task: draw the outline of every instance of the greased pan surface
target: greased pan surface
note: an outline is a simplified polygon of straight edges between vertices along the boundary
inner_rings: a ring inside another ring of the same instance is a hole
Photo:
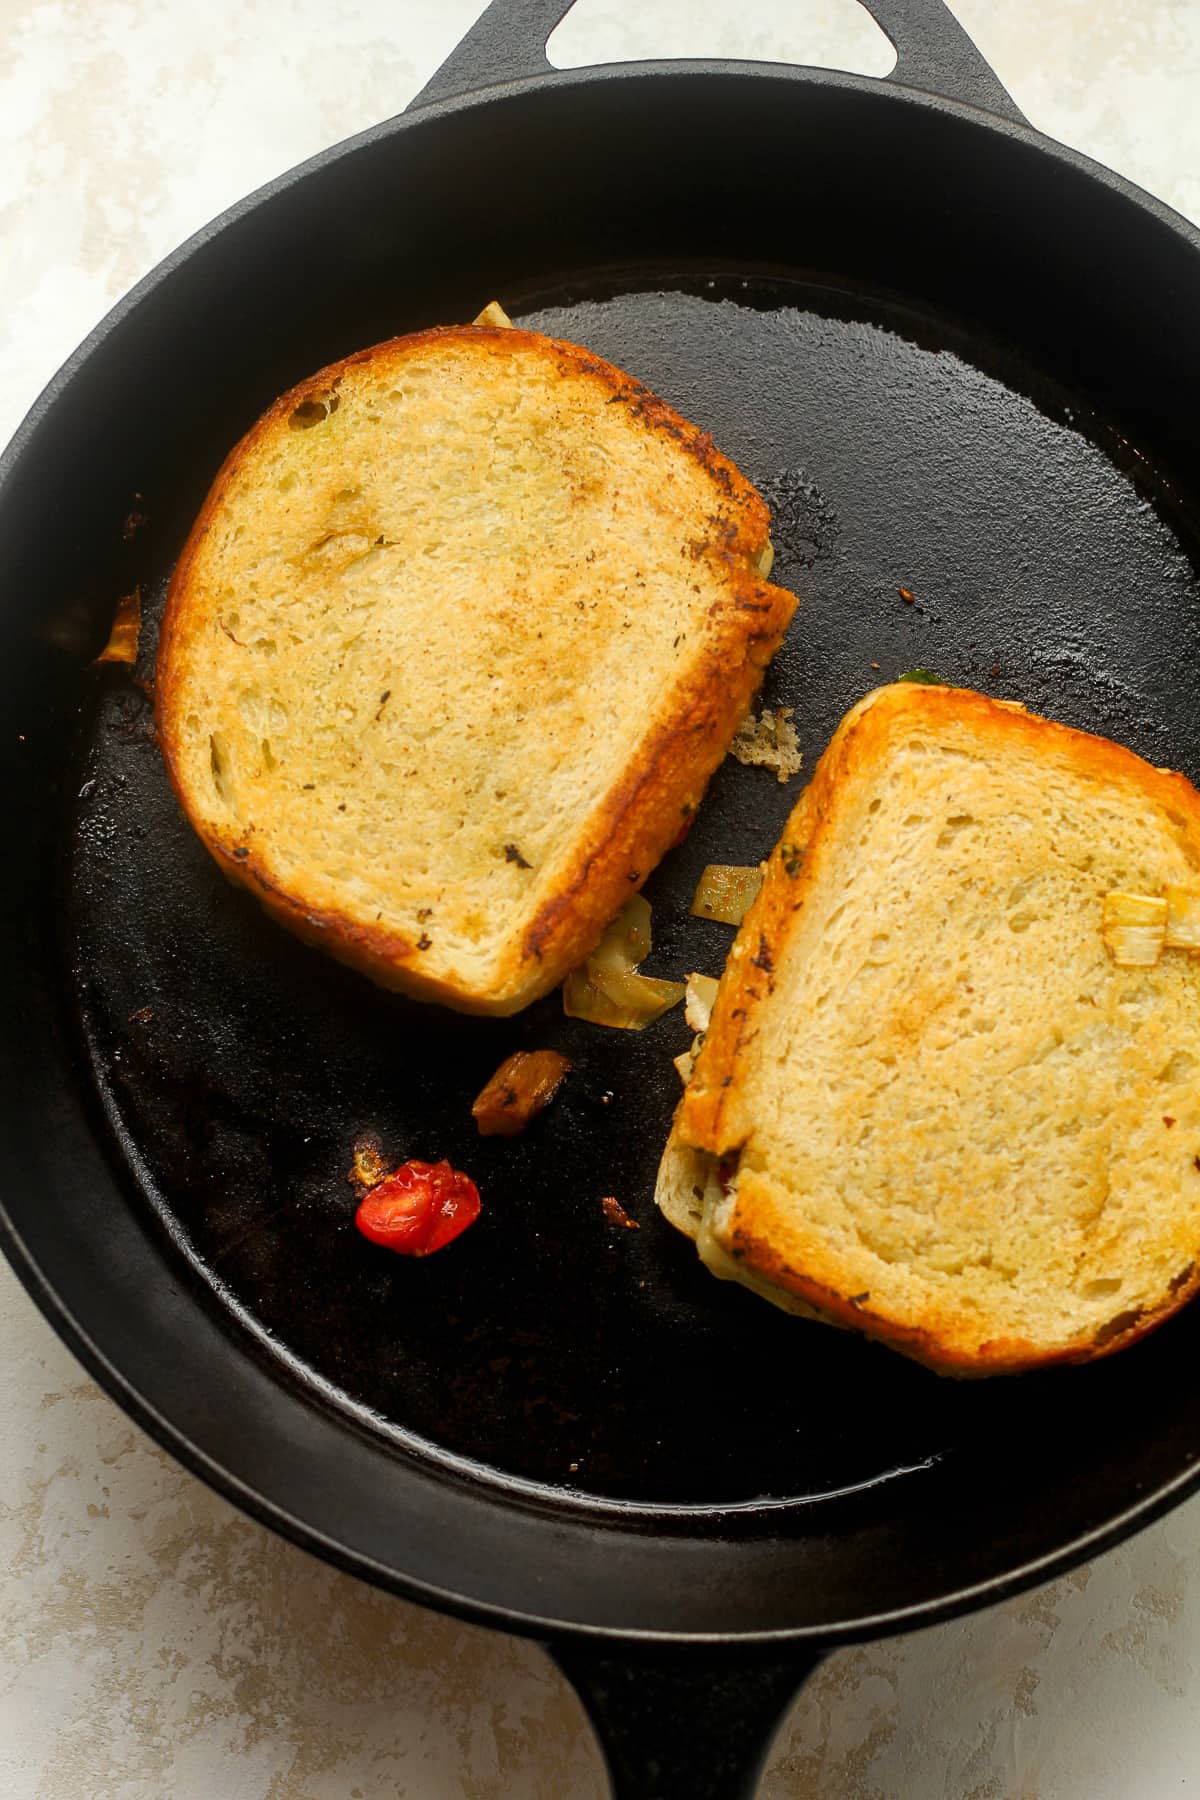
[[[222,881],[174,808],[137,684],[90,668],[119,593],[142,586],[145,675],[171,565],[223,453],[280,390],[331,359],[396,331],[468,317],[495,296],[522,322],[577,339],[631,371],[708,428],[773,502],[779,578],[802,598],[766,696],[794,708],[809,767],[844,709],[876,682],[918,664],[1116,738],[1200,777],[1193,685],[1200,615],[1196,552],[1199,261],[1194,233],[1122,184],[1018,127],[896,87],[805,72],[708,66],[555,75],[393,122],[250,202],[142,285],[41,401],[3,464],[0,707],[12,846],[0,883],[5,1244],[32,1292],[95,1373],[176,1454],[258,1515],[341,1564],[403,1592],[510,1625],[703,1640],[866,1634],[987,1599],[1093,1550],[1195,1485],[1200,1409],[1186,1370],[1200,1330],[1196,1309],[1111,1363],[979,1387],[945,1383],[879,1349],[793,1322],[708,1278],[650,1205],[686,1031],[677,1015],[637,1037],[565,1022],[554,997],[511,1022],[466,1021],[388,997],[290,941]],[[656,973],[718,972],[729,934],[686,913],[703,862],[756,860],[769,847],[799,788],[727,763],[690,837],[652,878]],[[423,1265],[387,1258],[357,1238],[346,1171],[359,1132],[377,1132],[390,1156],[447,1156],[480,1181],[485,1217],[455,1248]],[[561,1046],[577,1066],[559,1102],[522,1140],[481,1144],[468,1115],[474,1091],[511,1048]],[[641,1229],[614,1230],[599,1204],[616,1193]]]

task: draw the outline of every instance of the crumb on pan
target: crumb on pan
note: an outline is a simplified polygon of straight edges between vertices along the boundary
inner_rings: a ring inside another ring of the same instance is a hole
[[[758,716],[749,711],[739,726],[730,746],[730,754],[743,764],[772,768],[781,784],[800,771],[803,763],[797,733],[791,721],[794,708],[780,707],[773,710],[766,709]]]

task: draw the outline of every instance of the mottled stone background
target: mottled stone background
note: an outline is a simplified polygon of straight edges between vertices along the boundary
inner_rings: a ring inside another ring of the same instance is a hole
[[[601,1800],[605,1784],[577,1702],[540,1651],[374,1593],[267,1535],[170,1463],[104,1398],[52,1336],[5,1268],[0,1284],[0,1800]],[[404,106],[477,13],[469,0],[0,0],[0,438],[6,438],[51,372],[121,291],[210,215],[291,163]],[[781,1734],[762,1792],[769,1800],[1151,1800],[1200,1784],[1200,1502],[1194,1502],[1089,1569],[973,1619],[833,1656],[800,1698]],[[1200,0],[957,0],[954,8],[1035,124],[1117,168],[1200,221]],[[853,0],[583,0],[552,46],[563,64],[627,55],[721,54],[815,61],[882,73],[891,56]]]

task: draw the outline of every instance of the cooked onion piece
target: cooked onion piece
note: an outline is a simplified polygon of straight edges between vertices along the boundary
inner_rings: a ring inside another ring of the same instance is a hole
[[[502,329],[512,329],[512,321],[498,301],[493,300],[486,305],[473,321],[474,325]]]
[[[601,966],[589,966],[589,982],[623,1016],[621,1021],[626,1028],[639,1029],[652,1022],[683,1000],[685,992],[684,984],[640,975],[633,970],[615,970]]]
[[[1175,884],[1167,884],[1164,890],[1167,909],[1165,947],[1200,950],[1200,892]]]
[[[1114,963],[1123,967],[1152,967],[1157,964],[1164,945],[1167,927],[1168,903],[1165,898],[1115,891],[1104,895],[1102,935]]]
[[[620,1008],[606,998],[589,978],[588,965],[579,966],[567,976],[562,986],[563,1007],[566,1017],[581,1019],[591,1023],[626,1028],[636,1028],[624,1019]]]
[[[121,596],[117,602],[109,639],[104,649],[96,659],[96,663],[113,663],[131,665],[137,660],[141,622],[141,604],[140,589],[136,587],[129,593]]]
[[[642,977],[631,971],[593,970],[586,964],[570,973],[563,985],[563,1003],[566,1016],[619,1029],[641,1030],[683,998],[683,985]]]
[[[693,915],[739,926],[762,883],[762,872],[760,866],[708,865],[703,872],[690,908]]]
[[[636,966],[650,953],[650,905],[640,894],[625,903],[584,965],[571,972],[562,987],[565,1014],[618,1029],[643,1029],[684,998],[684,985],[636,974]]]
[[[622,970],[634,969],[649,955],[651,947],[651,906],[640,893],[627,901],[610,923],[599,943],[587,959],[590,966]]]
[[[570,1061],[555,1050],[516,1052],[502,1063],[481,1091],[471,1108],[481,1135],[516,1136],[550,1103],[571,1068]]]

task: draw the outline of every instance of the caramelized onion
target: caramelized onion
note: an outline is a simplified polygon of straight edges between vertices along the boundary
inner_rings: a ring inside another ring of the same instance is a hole
[[[619,1029],[641,1030],[684,999],[684,984],[639,975],[635,968],[651,951],[650,906],[639,894],[626,902],[604,933],[600,943],[583,965],[572,971],[563,984],[563,1004],[566,1015]]]
[[[512,329],[512,320],[497,300],[491,300],[473,320],[474,325],[502,329]]]
[[[651,947],[651,908],[649,902],[639,893],[626,902],[606,929],[599,943],[588,958],[588,964],[595,968],[605,968],[618,971],[634,969],[649,955]]]
[[[567,1015],[620,1029],[642,1029],[684,999],[684,984],[642,976],[631,970],[617,970],[589,963],[568,976],[563,988],[564,1008]]]
[[[704,870],[694,895],[690,911],[694,915],[738,926],[759,890],[762,880],[760,866],[708,865]]]
[[[503,1062],[479,1094],[471,1109],[480,1134],[510,1137],[518,1135],[532,1119],[550,1103],[571,1068],[569,1060],[554,1050],[516,1052]]]
[[[96,659],[96,663],[113,663],[131,665],[137,660],[141,622],[141,604],[140,589],[136,587],[129,593],[121,596],[117,602],[109,639],[104,649]]]

